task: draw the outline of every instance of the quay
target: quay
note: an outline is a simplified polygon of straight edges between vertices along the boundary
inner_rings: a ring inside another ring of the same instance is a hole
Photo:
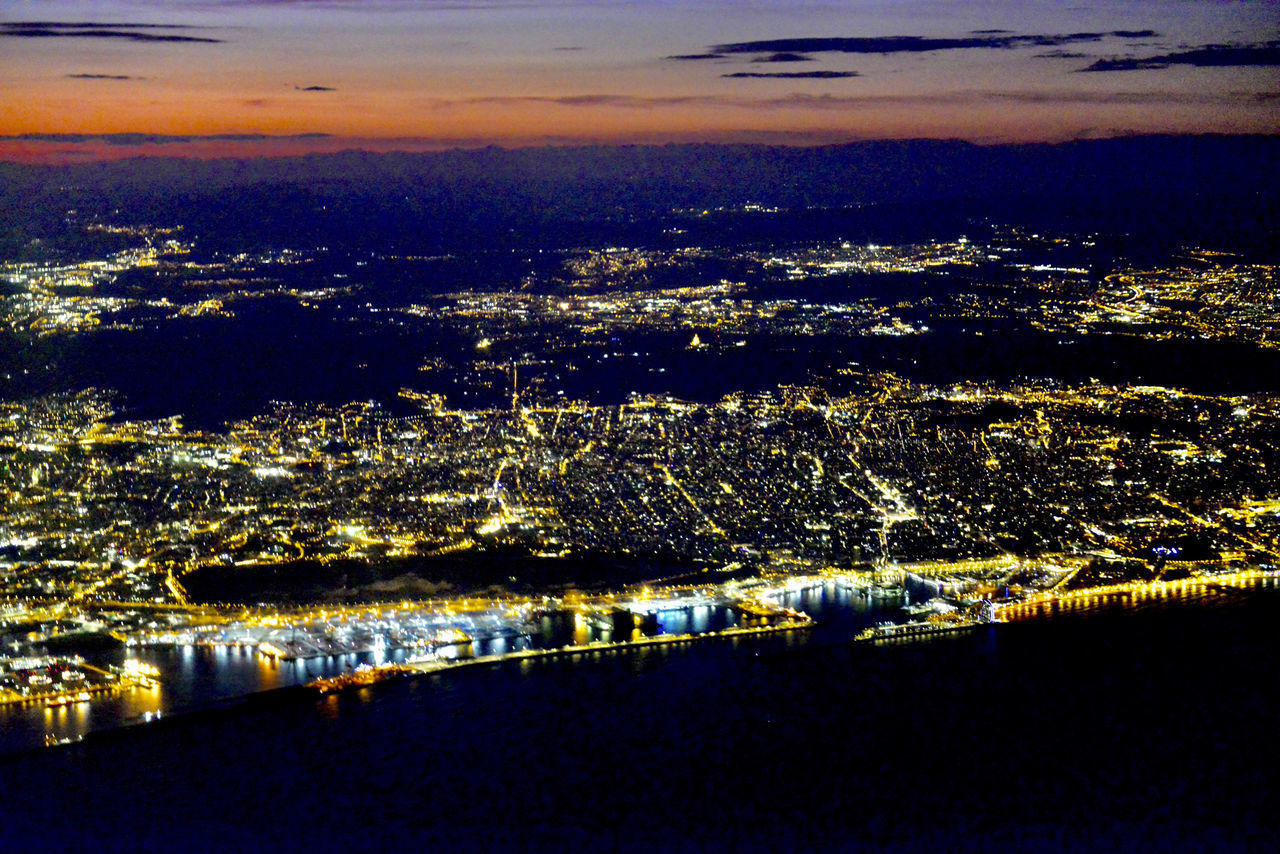
[[[434,659],[423,662],[407,661],[406,665],[421,673],[431,673],[467,666],[489,665],[540,658],[567,657],[602,652],[627,652],[647,647],[687,644],[705,641],[730,639],[749,636],[807,630],[813,628],[814,623],[810,620],[753,627],[732,627],[721,630],[694,634],[664,635],[614,642],[598,641],[580,645],[571,645],[547,649],[528,649],[504,653],[457,659]]]
[[[650,647],[667,646],[807,630],[814,627],[812,620],[805,619],[765,626],[732,627],[717,631],[694,634],[662,635],[615,642],[596,641],[586,644],[565,646],[548,649],[528,649],[502,653],[453,659],[440,657],[378,666],[362,671],[363,675],[343,681],[340,677],[315,680],[307,685],[323,693],[329,693],[339,688],[363,686],[407,675],[428,675],[466,667],[489,666],[515,661],[562,658],[597,653],[623,653]]]
[[[42,704],[48,707],[66,706],[138,687],[154,687],[157,674],[150,668],[128,667],[119,673],[112,673],[74,659],[46,659],[34,662],[32,667],[19,669],[19,673],[34,674],[34,678],[28,678],[23,690],[12,683],[0,688],[0,706],[31,704]],[[72,677],[56,681],[47,675],[50,668]],[[11,671],[6,677],[6,682],[13,683],[15,674]]]

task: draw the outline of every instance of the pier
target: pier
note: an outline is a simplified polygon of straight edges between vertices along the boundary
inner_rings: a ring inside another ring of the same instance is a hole
[[[364,677],[345,680],[334,678],[317,680],[309,685],[325,694],[340,687],[369,685],[404,675],[429,675],[470,667],[488,666],[539,659],[553,659],[605,653],[625,653],[652,647],[679,646],[708,641],[721,640],[809,630],[814,626],[811,620],[795,619],[773,625],[750,627],[734,627],[723,630],[696,634],[662,635],[614,642],[596,641],[547,649],[527,649],[504,653],[453,659],[440,657],[369,668]]]

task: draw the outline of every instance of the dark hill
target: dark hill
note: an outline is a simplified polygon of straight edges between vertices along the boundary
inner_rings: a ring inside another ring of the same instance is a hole
[[[1227,239],[1256,246],[1275,246],[1280,192],[1280,136],[1139,136],[1058,144],[981,146],[957,141],[883,141],[811,148],[699,145],[461,150],[427,154],[374,154],[356,151],[291,158],[201,161],[155,158],[55,167],[0,164],[0,250],[10,257],[35,237],[74,249],[66,212],[75,209],[78,223],[96,215],[133,223],[183,223],[210,249],[245,249],[266,245],[325,245],[352,248],[440,251],[609,239],[634,224],[677,209],[731,207],[750,202],[786,208],[862,208],[871,221],[881,214],[904,226],[985,218],[1046,228],[1087,228],[1171,241]]]

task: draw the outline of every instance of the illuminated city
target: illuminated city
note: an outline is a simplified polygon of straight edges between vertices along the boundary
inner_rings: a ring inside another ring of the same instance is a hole
[[[1279,839],[1273,655],[1280,598],[1280,37],[1274,4],[1170,0],[1102,4],[878,2],[272,0],[45,0],[0,6],[0,766],[5,784],[0,851],[437,851],[797,852],[1274,850]]]
[[[450,662],[531,651],[540,620],[563,614],[577,625],[561,639],[565,648],[691,636],[658,616],[719,607],[731,615],[721,629],[809,624],[787,592],[832,584],[895,606],[874,632],[1024,619],[1054,607],[1270,582],[1280,550],[1280,497],[1274,486],[1280,395],[1051,377],[927,382],[847,358],[857,341],[952,334],[1070,336],[1063,348],[1097,335],[1144,342],[1215,340],[1274,352],[1280,339],[1275,266],[1191,248],[1162,268],[1095,271],[1077,265],[1096,239],[998,231],[989,244],[965,239],[898,246],[833,243],[759,251],[606,249],[559,252],[530,293],[454,292],[400,305],[368,302],[359,261],[325,288],[290,282],[326,252],[294,250],[196,263],[177,226],[116,229],[139,246],[70,266],[7,265],[3,322],[36,343],[103,330],[138,332],[199,322],[234,322],[241,305],[274,298],[373,328],[464,330],[462,349],[425,358],[391,407],[375,402],[281,402],[213,429],[186,428],[181,417],[128,418],[119,392],[92,388],[3,403],[5,612],[17,662],[36,650],[20,639],[105,634],[130,647],[233,645],[276,660],[415,649]],[[801,382],[736,388],[702,401],[649,392],[581,399],[569,374],[618,361],[630,375],[709,369],[744,380],[759,341],[786,351],[802,340],[815,343]],[[709,284],[663,287],[706,266],[739,274]],[[863,291],[821,297],[828,278],[861,276]],[[142,295],[97,297],[127,278]],[[908,276],[914,287],[885,292]]]

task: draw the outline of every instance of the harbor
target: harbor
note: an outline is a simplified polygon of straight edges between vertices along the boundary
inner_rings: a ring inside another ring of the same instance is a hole
[[[43,656],[6,660],[0,670],[0,706],[31,705],[57,708],[78,703],[87,703],[99,697],[136,689],[156,689],[158,670],[135,659],[126,660],[121,667],[108,670],[88,664],[83,658]]]
[[[797,616],[780,623],[762,626],[733,628],[699,634],[665,635],[614,642],[595,641],[585,645],[572,645],[548,649],[526,649],[510,652],[459,658],[444,657],[434,654],[411,657],[404,662],[375,665],[364,664],[335,676],[316,679],[306,685],[322,694],[369,686],[382,682],[417,675],[433,674],[467,667],[499,665],[503,663],[611,653],[625,653],[647,647],[681,645],[714,640],[725,640],[784,632],[797,632],[813,628],[813,621],[807,617]]]
[[[768,648],[919,644],[972,633],[986,626],[1106,608],[1128,609],[1225,597],[1276,586],[1275,573],[1255,570],[1211,575],[1175,583],[1135,583],[1091,591],[1061,590],[1072,568],[1046,569],[1039,590],[1005,592],[1000,576],[1020,567],[970,562],[948,571],[943,564],[880,568],[873,572],[830,572],[741,579],[716,585],[654,586],[589,596],[573,593],[555,597],[475,597],[278,612],[194,615],[185,621],[168,617],[169,628],[124,634],[121,649],[80,658],[8,658],[0,704],[4,751],[77,741],[90,733],[213,709],[286,689],[339,693],[392,680],[537,661],[603,662],[654,649],[669,651],[749,640]]]

